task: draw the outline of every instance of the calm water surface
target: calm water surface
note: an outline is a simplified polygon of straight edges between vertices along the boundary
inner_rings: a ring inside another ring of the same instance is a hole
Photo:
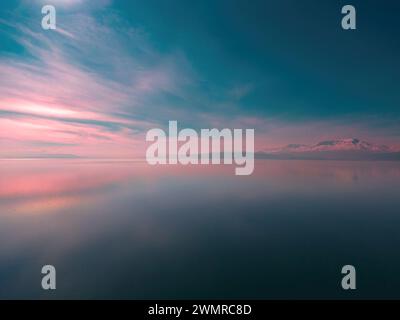
[[[134,299],[157,298],[400,298],[400,162],[258,161],[253,176],[235,177],[233,167],[152,167],[140,162],[62,160],[12,161],[0,161],[0,298],[124,298]],[[351,264],[357,267],[357,290],[350,293],[340,289],[341,266]],[[57,268],[57,291],[46,292],[41,289],[41,267],[47,263]]]

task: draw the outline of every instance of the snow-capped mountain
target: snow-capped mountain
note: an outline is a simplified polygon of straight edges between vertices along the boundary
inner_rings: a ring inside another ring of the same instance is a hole
[[[322,141],[314,145],[290,144],[280,149],[273,150],[274,153],[279,152],[307,152],[330,151],[355,151],[378,152],[388,152],[393,151],[388,146],[382,145],[377,145],[364,141],[354,138],[344,139],[330,140]]]
[[[347,138],[345,139],[325,140],[313,145],[297,144],[290,144],[282,148],[267,150],[258,153],[258,156],[262,158],[277,158],[281,159],[285,158],[290,159],[341,159],[345,160],[366,159],[372,159],[376,160],[387,159],[400,160],[400,153],[388,146],[374,144],[355,138]]]

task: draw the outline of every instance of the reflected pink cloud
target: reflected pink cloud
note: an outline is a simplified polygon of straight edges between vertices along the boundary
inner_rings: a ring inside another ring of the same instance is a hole
[[[67,207],[71,208],[86,202],[94,202],[116,184],[120,185],[132,177],[132,170],[126,170],[127,166],[113,166],[106,163],[92,165],[86,162],[57,160],[49,161],[45,160],[7,161],[2,160],[0,170],[2,177],[0,181],[0,201],[3,201],[10,211],[16,213],[37,213],[56,212]],[[5,208],[4,212],[8,212]]]
[[[162,177],[173,177],[180,176],[184,177],[197,176],[214,176],[218,174],[227,176],[232,174],[232,168],[203,166],[199,168],[194,168],[190,166],[153,167],[144,162],[99,160],[56,160],[2,160],[0,164],[0,173],[2,177],[0,181],[0,200],[2,204],[2,213],[21,214],[43,214],[49,212],[59,212],[67,208],[72,209],[85,203],[97,203],[99,199],[104,197],[113,192],[114,188],[127,188],[127,192],[131,192],[128,185],[135,184],[140,185],[141,190],[151,190]]]
[[[331,190],[351,188],[356,184],[363,188],[368,188],[369,181],[373,181],[375,187],[380,185],[385,186],[398,182],[400,175],[400,168],[396,162],[370,162],[338,161],[298,161],[256,160],[255,172],[252,176],[240,177],[232,175],[233,167],[225,165],[215,166],[184,166],[180,165],[166,166],[150,166],[145,161],[95,160],[51,160],[1,160],[0,200],[3,214],[38,214],[63,212],[67,209],[71,210],[77,206],[90,205],[94,206],[108,197],[113,197],[117,193],[123,194],[156,192],[165,181],[174,181],[180,188],[189,183],[198,182],[192,186],[198,189],[202,185],[201,181],[230,181],[229,186],[222,189],[215,188],[207,198],[212,199],[235,193],[237,198],[239,187],[241,197],[248,199],[260,197],[272,197],[276,194],[283,191],[288,194],[297,194],[301,192],[312,192],[315,188],[327,191]],[[259,188],[245,189],[246,182],[259,184]]]

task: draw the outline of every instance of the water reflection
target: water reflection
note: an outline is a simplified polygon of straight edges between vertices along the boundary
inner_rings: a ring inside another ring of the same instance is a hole
[[[151,167],[142,162],[63,160],[41,161],[1,161],[0,169],[0,298],[311,298],[346,297],[339,288],[340,266],[350,263],[358,266],[362,285],[352,297],[400,297],[400,258],[397,252],[400,241],[398,208],[400,204],[398,193],[400,185],[400,163],[391,162],[289,161],[258,161],[253,176],[235,177],[231,166]],[[58,272],[58,288],[54,294],[40,290],[41,266],[45,264],[54,264]]]

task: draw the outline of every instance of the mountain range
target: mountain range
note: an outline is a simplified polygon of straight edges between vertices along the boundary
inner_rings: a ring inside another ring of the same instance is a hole
[[[347,138],[345,139],[325,140],[313,145],[297,144],[290,144],[280,148],[261,151],[256,153],[256,158],[277,159],[293,159],[316,160],[400,160],[400,151],[388,146],[375,144],[355,138]]]

